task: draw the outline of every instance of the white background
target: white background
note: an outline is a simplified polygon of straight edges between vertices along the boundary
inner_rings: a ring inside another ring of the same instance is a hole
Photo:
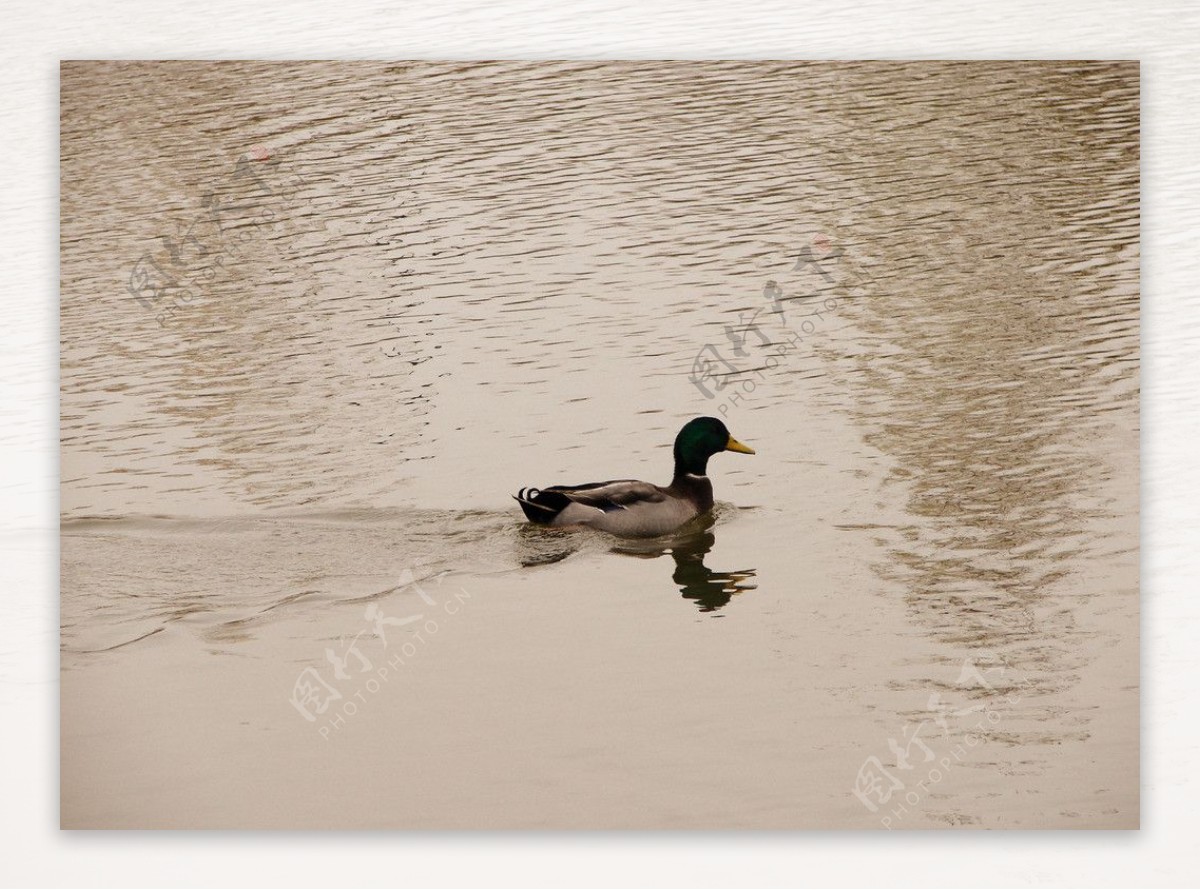
[[[1200,880],[1200,844],[1197,840],[1197,700],[1200,598],[1196,583],[1198,412],[1197,163],[1200,158],[1200,13],[1185,2],[914,2],[800,3],[729,0],[725,2],[351,2],[327,0],[279,5],[219,0],[160,6],[144,0],[117,4],[18,0],[2,6],[0,157],[4,300],[0,356],[0,542],[0,882],[25,885],[498,886],[1048,886],[1193,885]],[[516,834],[350,833],[297,834],[59,832],[58,817],[57,575],[58,455],[57,93],[59,60],[98,58],[522,58],[723,58],[1129,58],[1142,60],[1143,116],[1143,827],[1140,832],[1002,833]]]

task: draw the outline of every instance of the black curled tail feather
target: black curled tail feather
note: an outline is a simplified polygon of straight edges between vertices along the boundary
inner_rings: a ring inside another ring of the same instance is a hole
[[[540,490],[536,488],[523,488],[515,496],[527,518],[533,523],[546,525],[550,524],[565,507],[571,503],[570,499],[560,491],[546,490]]]

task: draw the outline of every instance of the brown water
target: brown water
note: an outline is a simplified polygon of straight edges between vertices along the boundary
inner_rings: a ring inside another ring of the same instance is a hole
[[[1135,63],[834,63],[591,64],[67,63],[62,70],[62,822],[67,827],[1135,827],[1138,822],[1138,69]],[[664,540],[637,542],[529,529],[510,495],[520,487],[630,477],[666,482],[676,430],[696,414],[718,414],[758,455],[717,455],[709,465],[719,503],[711,523]]]

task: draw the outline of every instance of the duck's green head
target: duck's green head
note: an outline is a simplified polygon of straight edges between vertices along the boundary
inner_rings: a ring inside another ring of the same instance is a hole
[[[723,422],[713,417],[699,417],[688,422],[681,430],[674,442],[675,474],[687,473],[695,475],[706,475],[707,461],[712,455],[724,451],[731,451],[748,454],[755,454],[754,450],[733,438]]]

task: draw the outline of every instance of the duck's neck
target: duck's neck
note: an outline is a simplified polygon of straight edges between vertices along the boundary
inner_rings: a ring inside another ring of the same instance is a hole
[[[711,482],[707,476],[688,473],[681,473],[677,471],[671,483],[669,491],[693,503],[699,512],[705,512],[713,506],[713,490]]]
[[[707,477],[707,462],[710,455],[681,448],[677,441],[674,450],[674,474],[675,478],[687,475],[703,477]]]
[[[693,502],[699,511],[704,512],[713,506],[713,489],[706,473],[708,455],[698,459],[689,460],[676,449],[674,476],[670,486],[671,490]]]

